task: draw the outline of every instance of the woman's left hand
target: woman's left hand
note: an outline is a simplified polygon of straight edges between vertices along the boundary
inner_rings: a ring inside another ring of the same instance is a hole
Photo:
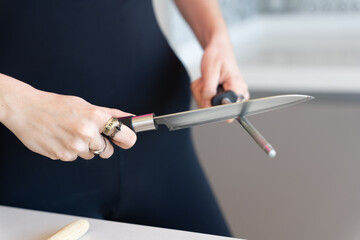
[[[191,86],[192,93],[199,107],[203,108],[211,106],[211,100],[216,94],[218,85],[222,85],[225,91],[231,90],[235,92],[238,96],[243,95],[244,99],[249,99],[249,94],[247,85],[243,79],[237,64],[230,41],[228,38],[213,40],[205,47],[201,65],[201,72],[202,76],[192,83]]]

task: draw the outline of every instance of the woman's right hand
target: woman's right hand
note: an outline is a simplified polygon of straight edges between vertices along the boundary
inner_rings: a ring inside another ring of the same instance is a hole
[[[6,86],[0,92],[0,107],[6,109],[2,116],[2,123],[19,138],[22,143],[31,150],[35,152],[55,160],[59,159],[63,161],[74,161],[78,156],[84,159],[91,159],[95,156],[90,150],[99,150],[103,148],[105,144],[103,140],[107,141],[107,146],[104,152],[99,155],[103,158],[108,158],[113,154],[114,150],[108,139],[104,138],[101,134],[102,129],[108,120],[112,117],[118,118],[131,115],[131,114],[114,109],[96,106],[89,103],[80,97],[61,95],[38,90],[24,83],[11,78],[7,77],[9,82],[0,81],[0,87]],[[117,133],[112,140],[112,142],[122,148],[127,149],[133,146],[136,141],[136,134],[126,126],[122,124],[121,131]],[[8,87],[8,92],[4,90]],[[0,78],[5,77],[2,74]]]

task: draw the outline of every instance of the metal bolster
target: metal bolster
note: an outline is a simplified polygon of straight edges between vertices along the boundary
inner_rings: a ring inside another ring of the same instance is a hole
[[[157,129],[157,125],[154,120],[154,114],[152,113],[150,114],[149,114],[137,116],[132,117],[132,121],[133,127],[135,132],[139,132],[151,130],[155,130]]]

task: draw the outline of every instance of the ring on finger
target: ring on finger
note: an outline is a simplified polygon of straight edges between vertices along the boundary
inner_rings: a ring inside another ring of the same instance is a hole
[[[102,153],[106,150],[107,146],[107,142],[105,138],[103,137],[104,142],[104,146],[99,150],[94,150],[90,148],[89,149],[92,153],[98,155]]]
[[[122,122],[121,122],[116,118],[112,118],[110,119],[109,119],[103,128],[102,133],[103,134],[108,137],[113,138],[117,132],[121,131],[121,128]]]

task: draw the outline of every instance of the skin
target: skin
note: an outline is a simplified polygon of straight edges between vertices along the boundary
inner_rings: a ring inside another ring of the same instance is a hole
[[[212,97],[215,96],[218,85],[222,84],[225,91],[230,90],[234,91],[238,95],[243,95],[245,99],[249,99],[249,94],[247,85],[244,80],[237,65],[232,46],[227,30],[225,22],[223,18],[217,0],[175,0],[180,11],[190,25],[204,50],[204,52],[201,63],[201,77],[194,81],[191,86],[192,93],[199,107],[210,107]]]
[[[70,96],[41,91],[23,82],[0,73],[0,121],[30,150],[54,160],[72,161],[79,157],[86,159],[91,159],[95,156],[89,149],[98,150],[104,148],[104,139],[100,133],[105,123],[112,117],[124,117],[132,114],[115,109],[92,105],[83,99],[75,96]],[[225,90],[232,90],[238,94],[242,94],[245,98],[249,98],[247,87],[237,66],[230,40],[217,1],[213,0],[177,0],[176,3],[179,9],[194,31],[204,50],[201,66],[202,76],[191,84],[192,93],[199,107],[209,107],[211,98],[216,94],[217,85],[222,84]],[[124,125],[111,141],[115,145],[125,149],[131,148],[136,143],[136,134]],[[114,151],[113,146],[107,138],[107,147],[100,157],[109,159]]]
[[[57,94],[46,92],[36,89],[25,83],[4,75],[0,73],[0,120],[9,130],[13,132],[26,147],[35,152],[54,160],[71,161],[75,160],[78,156],[84,159],[92,159],[95,155],[88,149],[98,150],[103,148],[104,144],[104,139],[100,133],[104,125],[112,116],[117,117],[123,117],[131,114],[115,109],[106,108],[93,105],[78,97]],[[125,149],[132,147],[136,141],[136,134],[123,124],[120,132],[116,134],[112,141],[116,145]],[[113,154],[114,148],[107,138],[107,147],[100,157],[104,158],[108,158]]]

